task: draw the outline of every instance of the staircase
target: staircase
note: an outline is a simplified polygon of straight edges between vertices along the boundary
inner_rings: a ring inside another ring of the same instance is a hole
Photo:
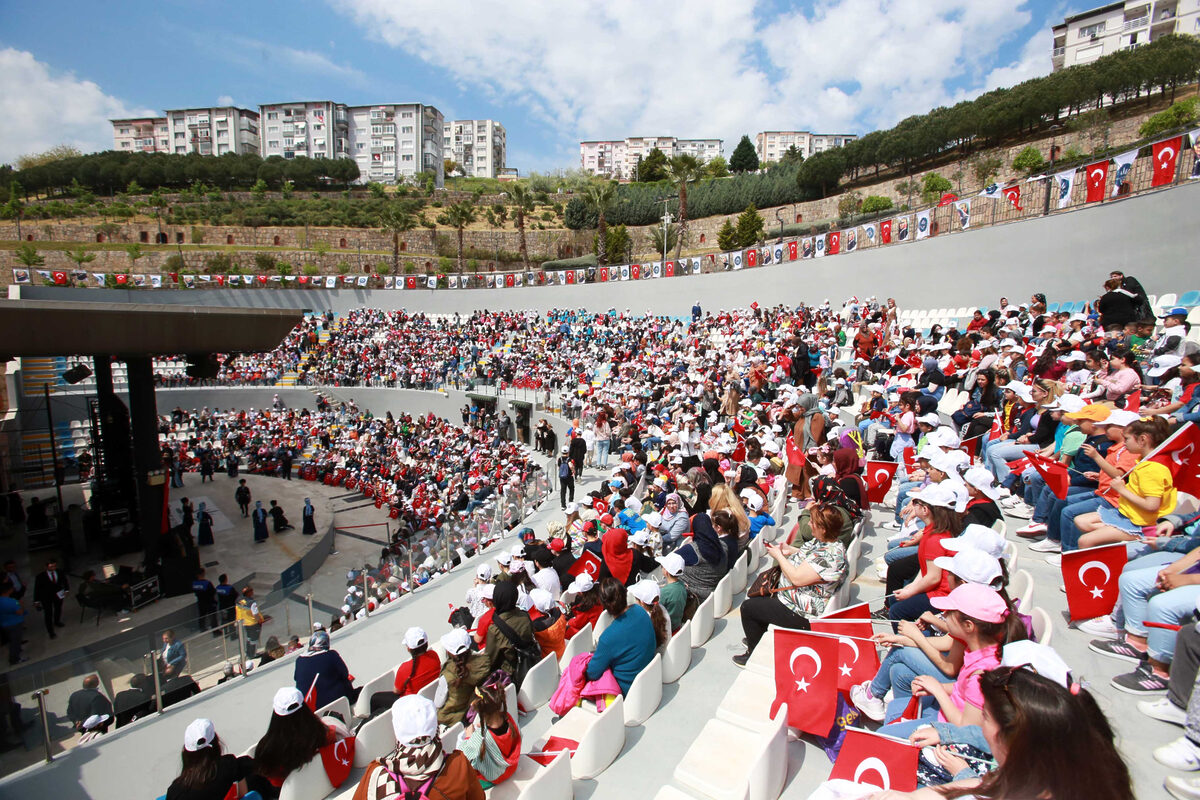
[[[22,390],[25,397],[42,396],[46,387],[48,387],[53,394],[56,386],[62,383],[59,374],[66,369],[65,359],[61,357],[24,357],[20,359],[22,379]]]
[[[276,386],[285,387],[293,387],[298,385],[297,383],[301,369],[306,365],[311,351],[307,351],[302,354],[296,369],[286,373],[277,381]],[[331,337],[331,329],[323,326],[320,331],[319,336],[319,344],[324,344],[328,342]],[[340,320],[336,318],[333,324],[333,328],[340,327]]]

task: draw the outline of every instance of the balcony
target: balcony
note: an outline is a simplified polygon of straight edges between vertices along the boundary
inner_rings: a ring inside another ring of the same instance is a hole
[[[1144,16],[1125,21],[1122,28],[1122,32],[1126,32],[1140,28],[1149,24],[1149,16]]]
[[[1066,46],[1061,46],[1053,48],[1052,53],[1052,57],[1055,58],[1061,57],[1065,55]]]

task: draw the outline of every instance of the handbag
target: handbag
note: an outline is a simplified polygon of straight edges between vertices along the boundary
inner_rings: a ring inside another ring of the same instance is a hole
[[[769,597],[780,592],[794,590],[797,586],[791,585],[775,588],[782,576],[782,571],[780,565],[775,565],[759,574],[752,583],[746,594],[747,597]]]

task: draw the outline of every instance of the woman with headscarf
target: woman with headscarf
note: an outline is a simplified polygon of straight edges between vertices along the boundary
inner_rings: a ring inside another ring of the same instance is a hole
[[[493,612],[486,636],[485,654],[489,673],[497,669],[503,669],[511,676],[516,674],[517,658],[515,647],[535,642],[532,623],[528,613],[517,607],[518,587],[511,581],[499,581],[494,586],[492,600]]]
[[[600,578],[611,576],[626,586],[631,584],[636,576],[634,568],[634,554],[628,543],[628,532],[620,528],[611,528],[602,536],[602,547],[603,561],[600,573]]]
[[[302,533],[305,535],[313,535],[317,533],[317,529],[315,523],[315,510],[310,498],[306,497],[304,501],[304,507],[302,513]]]
[[[691,517],[690,526],[691,540],[677,550],[685,564],[682,580],[686,587],[702,601],[713,591],[720,580],[729,570],[729,560],[726,548],[708,513],[704,512]]]
[[[306,696],[315,688],[316,708],[321,708],[345,696],[351,704],[355,703],[360,689],[353,686],[348,669],[340,654],[330,648],[330,637],[327,631],[317,631],[310,638],[307,651],[297,657],[294,668],[294,680],[296,688]]]
[[[207,511],[205,502],[199,502],[197,513],[198,527],[198,537],[197,542],[198,546],[214,545],[213,530],[213,519],[211,514]]]
[[[841,522],[837,538],[845,547],[852,541],[854,525],[862,516],[861,507],[845,492],[834,478],[819,476],[812,482],[812,495],[815,502],[836,509]],[[814,538],[809,507],[805,508],[799,514],[790,539],[791,546],[798,547]]]
[[[254,541],[257,543],[265,542],[268,538],[268,534],[267,521],[268,515],[266,511],[263,507],[261,501],[256,501],[254,510],[251,515],[253,528]]]
[[[667,494],[661,514],[662,523],[659,530],[662,543],[663,554],[671,552],[678,547],[683,537],[688,534],[689,526],[689,516],[679,493],[672,492]]]
[[[843,492],[861,508],[866,505],[867,497],[867,488],[861,473],[862,469],[858,452],[856,448],[847,447],[838,449],[833,453],[832,462],[835,470],[834,479]]]
[[[826,420],[818,405],[817,395],[807,392],[797,396],[798,415],[794,424],[792,434],[796,445],[802,453],[806,453],[811,449],[824,444]],[[804,458],[799,464],[789,463],[787,469],[787,478],[793,485],[793,495],[801,500],[809,499],[809,482],[816,473],[816,466]]]

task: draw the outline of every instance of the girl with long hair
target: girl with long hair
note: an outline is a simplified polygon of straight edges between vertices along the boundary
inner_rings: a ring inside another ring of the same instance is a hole
[[[273,712],[267,731],[257,744],[254,757],[258,775],[262,778],[254,787],[266,796],[276,797],[286,777],[315,758],[321,748],[351,734],[335,716],[318,717],[305,703],[300,690],[286,686],[276,692],[273,702]]]
[[[166,800],[223,800],[234,786],[239,797],[247,791],[246,780],[256,771],[253,757],[224,754],[222,744],[211,722],[206,719],[196,719],[186,728],[181,755],[181,772],[166,791]]]
[[[917,548],[919,576],[905,586],[901,583],[908,575],[894,575],[895,570],[889,569],[887,579],[887,593],[892,599],[887,609],[889,618],[893,620],[914,620],[933,608],[930,600],[950,593],[948,575],[933,561],[948,553],[940,542],[961,532],[961,517],[955,510],[957,499],[953,491],[941,484],[932,484],[909,495],[916,517],[924,523],[924,528],[918,535]]]
[[[517,722],[507,712],[504,688],[492,685],[477,687],[471,706],[475,713],[474,719],[461,733],[461,749],[473,766],[483,789],[488,789],[509,779],[517,768],[521,753],[521,733]]]

